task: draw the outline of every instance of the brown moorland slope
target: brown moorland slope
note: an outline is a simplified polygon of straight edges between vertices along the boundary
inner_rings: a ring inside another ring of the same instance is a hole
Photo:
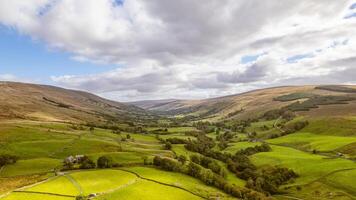
[[[143,118],[152,116],[143,109],[130,105],[108,100],[86,92],[80,91],[70,90],[52,86],[22,83],[12,82],[0,82],[0,119],[26,119],[48,121],[94,122],[103,121],[125,120]]]
[[[326,116],[331,115],[356,115],[356,101],[351,98],[356,98],[356,86],[321,86],[309,85],[307,86],[288,86],[271,88],[256,90],[244,93],[233,95],[215,98],[199,100],[183,100],[169,101],[165,103],[160,102],[155,105],[151,100],[149,110],[171,115],[188,116],[186,115],[196,116],[200,118],[212,120],[227,119],[240,119],[253,118],[261,115],[267,111],[280,108],[285,107],[297,102],[301,103],[310,99],[312,103],[315,101],[321,101],[311,109],[307,110],[300,109],[296,109],[300,114],[313,116],[322,115]],[[329,98],[339,98],[340,96],[341,100],[337,102],[329,102]],[[342,100],[347,97],[351,99]],[[280,101],[278,97],[283,97]],[[282,99],[286,97],[286,101]]]

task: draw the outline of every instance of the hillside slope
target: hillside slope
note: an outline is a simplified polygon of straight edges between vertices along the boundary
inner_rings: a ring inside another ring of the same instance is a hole
[[[132,105],[128,105],[108,100],[86,92],[70,90],[52,86],[9,82],[0,82],[0,119],[28,119],[50,121],[92,122],[103,121],[122,121],[134,118],[149,118],[153,116],[142,109]]]
[[[279,87],[256,90],[240,94],[209,99],[197,100],[179,100],[163,103],[154,104],[151,102],[150,110],[169,115],[181,115],[185,116],[189,115],[199,118],[215,120],[220,119],[234,118],[241,119],[252,118],[261,115],[267,111],[287,106],[293,103],[306,101],[311,97],[320,97],[322,96],[326,98],[331,97],[346,97],[344,96],[355,98],[356,96],[355,90],[356,86],[309,86],[291,86]],[[335,103],[323,103],[316,108],[308,110],[309,111],[298,110],[301,114],[316,115],[319,113],[323,113],[323,115],[336,114],[349,115],[356,114],[356,101],[343,101],[341,104],[333,105]],[[287,95],[287,99],[276,100],[280,97]],[[289,95],[297,97],[288,99]]]

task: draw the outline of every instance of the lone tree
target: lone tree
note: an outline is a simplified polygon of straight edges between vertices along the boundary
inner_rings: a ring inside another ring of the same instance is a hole
[[[97,162],[97,166],[100,168],[108,168],[112,167],[112,159],[110,157],[104,156],[102,156],[98,158]]]

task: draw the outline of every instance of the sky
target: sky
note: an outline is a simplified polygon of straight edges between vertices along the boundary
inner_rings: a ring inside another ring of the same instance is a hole
[[[67,88],[88,91],[104,97],[119,101],[133,101],[149,99],[193,99],[208,98],[233,94],[255,89],[287,85],[326,84],[356,84],[356,0],[238,0],[102,0],[0,0],[0,81],[16,81],[54,85]]]

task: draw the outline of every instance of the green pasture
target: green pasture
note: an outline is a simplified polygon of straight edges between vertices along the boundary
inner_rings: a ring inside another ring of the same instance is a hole
[[[72,177],[77,184],[82,188],[84,194],[97,193],[105,192],[111,190],[118,188],[123,185],[127,184],[131,181],[134,181],[136,178],[136,176],[130,173],[122,171],[109,169],[107,170],[97,170],[85,171],[75,172],[68,175],[68,176]]]
[[[139,167],[130,167],[132,168],[127,168],[127,170],[134,172],[145,178],[151,179],[164,183],[181,187],[193,192],[207,197],[212,196],[225,196],[227,195],[223,193],[217,189],[213,187],[205,185],[204,183],[199,180],[184,174],[173,172],[163,171],[155,168]]]
[[[238,151],[244,149],[249,148],[247,147],[252,147],[262,144],[259,142],[237,142],[233,143],[229,143],[229,146],[223,151],[229,153],[234,154]]]
[[[62,160],[47,158],[35,158],[37,159],[20,160],[18,161],[14,164],[5,166],[3,170],[1,171],[0,176],[5,177],[35,174],[42,173],[46,173],[59,166],[62,164]]]
[[[34,186],[26,190],[27,191],[39,192],[50,193],[66,195],[70,195],[75,196],[80,194],[80,188],[76,187],[70,179],[66,176],[60,176],[62,177],[55,178],[47,182],[40,184]]]
[[[315,150],[313,149],[320,151],[332,151],[354,142],[356,142],[356,137],[331,136],[325,135],[320,135],[309,133],[303,132],[301,133],[297,133],[291,134],[281,137],[269,140],[267,141],[270,143],[275,144],[288,145],[310,151]]]
[[[344,159],[338,158],[330,158],[323,156],[308,153],[291,148],[271,145],[273,151],[269,152],[264,152],[253,155],[251,158],[254,164],[258,166],[271,165],[276,165],[290,168],[294,170],[300,177],[296,179],[296,185],[301,184],[306,184],[312,181],[316,180],[333,172],[333,171],[352,168],[356,168],[356,164],[352,161]]]
[[[197,200],[202,198],[196,196],[190,193],[183,190],[168,186],[144,180],[139,180],[132,184],[115,191],[98,197],[97,200],[116,200],[120,199],[121,200],[146,199],[173,200],[171,199],[180,200]]]
[[[0,199],[3,200],[75,200],[75,198],[71,197],[67,197],[52,195],[45,194],[31,193],[19,193],[15,192],[17,193],[12,193],[9,195],[3,198]]]

